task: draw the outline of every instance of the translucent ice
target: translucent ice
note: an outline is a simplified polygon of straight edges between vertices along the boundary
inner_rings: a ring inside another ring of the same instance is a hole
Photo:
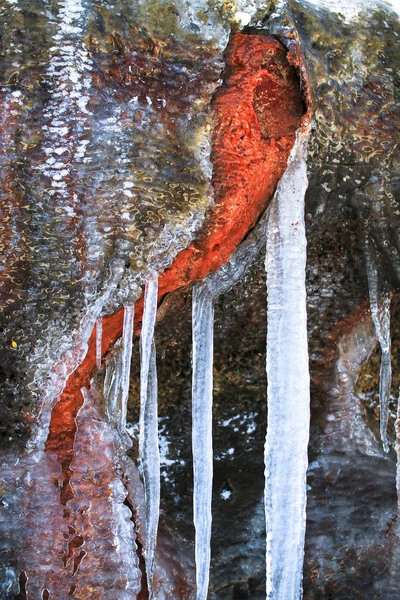
[[[96,322],[96,365],[99,370],[101,368],[102,350],[102,318],[99,318]]]
[[[122,353],[121,376],[121,418],[120,425],[123,431],[126,427],[127,406],[129,393],[129,382],[131,362],[132,352],[132,345],[134,321],[134,306],[129,305],[124,308],[123,334],[122,341]]]
[[[381,283],[379,278],[377,262],[374,247],[370,241],[366,238],[365,243],[365,256],[368,280],[371,313],[375,328],[382,352],[381,357],[379,391],[380,413],[380,431],[383,448],[385,452],[389,452],[389,445],[387,435],[390,393],[392,377],[391,358],[390,313],[390,295],[381,290]]]
[[[193,372],[192,395],[192,437],[194,480],[194,522],[196,533],[195,547],[197,600],[206,600],[208,591],[210,560],[212,480],[213,470],[212,431],[212,399],[213,377],[213,297],[207,286],[198,283],[193,289],[192,327],[193,337]]]
[[[140,347],[141,351],[140,396],[140,415],[139,448],[144,483],[146,506],[146,541],[145,545],[146,561],[146,572],[150,599],[154,598],[153,589],[153,579],[155,564],[155,554],[159,517],[160,493],[160,461],[158,441],[158,424],[156,354],[154,339],[154,330],[157,311],[158,287],[158,279],[155,275],[146,285]]]
[[[268,302],[267,361],[268,397],[268,418],[265,451],[265,503],[267,542],[267,599],[272,600],[300,600],[302,596],[302,579],[305,527],[307,452],[309,433],[310,402],[306,310],[305,268],[306,264],[306,243],[304,221],[304,197],[308,185],[305,160],[306,148],[304,142],[297,140],[290,156],[287,169],[283,176],[271,205],[267,234],[267,250],[266,259]]]

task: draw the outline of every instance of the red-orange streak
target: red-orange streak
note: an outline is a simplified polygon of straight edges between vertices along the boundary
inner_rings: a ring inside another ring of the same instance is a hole
[[[215,205],[206,216],[205,223],[196,239],[184,250],[178,254],[171,265],[159,278],[159,299],[169,292],[201,279],[224,264],[264,211],[286,167],[288,156],[294,142],[294,136],[305,110],[297,76],[287,60],[286,50],[277,40],[263,36],[235,34],[228,48],[226,61],[230,73],[213,100],[214,128],[212,141],[213,184],[215,195]],[[63,392],[52,413],[47,449],[56,452],[62,468],[64,483],[61,493],[61,500],[64,504],[71,496],[69,481],[76,425],[75,418],[82,403],[81,387],[89,387],[90,377],[96,363],[96,351],[95,330],[89,340],[88,351],[84,360],[69,378]],[[122,333],[123,308],[103,318],[102,355],[106,354]],[[136,304],[135,317],[136,328],[141,321],[143,304],[142,299]]]

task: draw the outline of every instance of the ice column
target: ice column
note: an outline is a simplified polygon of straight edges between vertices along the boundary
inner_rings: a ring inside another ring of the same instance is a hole
[[[125,430],[126,426],[127,410],[127,406],[129,394],[129,388],[130,372],[132,352],[132,344],[134,324],[134,305],[127,305],[124,309],[123,334],[122,338],[121,383],[121,419],[120,424],[121,430]]]
[[[96,322],[96,365],[99,370],[101,368],[102,352],[102,318],[100,317]]]
[[[372,318],[381,349],[380,381],[379,386],[380,418],[380,432],[383,448],[385,452],[389,452],[389,446],[387,434],[390,394],[392,377],[391,358],[390,313],[390,294],[380,291],[380,284],[377,263],[374,249],[370,241],[366,238],[365,243],[365,255],[370,301],[370,306]]]
[[[147,282],[145,290],[144,309],[140,346],[141,352],[140,391],[140,416],[139,449],[145,490],[146,510],[146,544],[145,548],[146,562],[146,571],[150,600],[153,598],[153,578],[155,562],[155,554],[159,517],[160,493],[160,462],[158,440],[157,374],[156,369],[156,353],[154,341],[154,330],[157,311],[158,289],[158,278],[155,276]]]
[[[212,431],[212,399],[213,377],[213,322],[214,318],[213,297],[207,286],[198,283],[193,289],[192,328],[193,334],[193,371],[192,394],[192,437],[194,480],[194,523],[196,532],[195,547],[197,600],[206,600],[208,591],[210,560],[212,480],[213,470]]]
[[[272,202],[267,230],[267,256],[266,261],[268,300],[267,363],[268,395],[268,417],[265,450],[265,503],[267,542],[267,599],[272,600],[300,600],[302,596],[302,577],[305,529],[307,450],[309,435],[310,401],[307,335],[305,274],[306,260],[306,244],[304,220],[304,198],[308,183],[306,173],[306,144],[297,139],[290,156],[287,169],[282,178]]]
[[[396,438],[396,442],[395,446],[397,457],[396,485],[397,491],[398,507],[400,511],[400,388],[398,394],[397,418],[395,424]]]

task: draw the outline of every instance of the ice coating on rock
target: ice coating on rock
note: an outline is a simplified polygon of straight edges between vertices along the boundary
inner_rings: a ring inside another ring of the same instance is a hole
[[[124,503],[127,493],[121,477],[121,466],[127,459],[121,451],[121,438],[100,409],[96,389],[89,391],[83,389],[84,403],[76,419],[77,430],[74,441],[71,484],[72,496],[65,505],[61,503],[62,470],[54,452],[39,449],[19,459],[9,460],[3,463],[2,479],[5,484],[5,491],[2,495],[2,511],[5,517],[0,524],[3,560],[17,566],[14,583],[5,598],[14,598],[18,591],[17,581],[22,570],[26,573],[27,579],[25,586],[28,598],[41,598],[46,589],[52,598],[67,598],[71,595],[81,600],[91,597],[100,599],[133,600],[140,589],[141,574],[136,549],[135,534],[130,511]],[[11,539],[12,547],[8,549],[7,534],[10,524],[21,533],[19,539]],[[24,527],[17,527],[23,511]],[[38,527],[38,518],[43,526]]]
[[[151,348],[150,359],[148,369],[147,396],[143,427],[142,467],[145,491],[146,511],[146,532],[145,549],[147,581],[150,599],[154,598],[153,580],[155,567],[155,554],[157,539],[160,505],[160,459],[158,441],[158,405],[156,359],[156,349],[153,341]]]
[[[206,600],[208,591],[211,550],[210,546],[211,538],[211,524],[212,520],[211,509],[213,466],[212,433],[213,364],[213,322],[214,318],[213,297],[208,288],[200,283],[194,286],[193,290],[192,325],[193,350],[192,401],[192,438],[194,485],[193,493],[194,523],[196,532],[195,545],[197,600]]]
[[[74,496],[67,504],[66,509],[70,514],[67,520],[69,535],[64,562],[76,574],[77,584],[76,597],[83,600],[90,594],[97,598],[134,599],[140,590],[141,574],[136,548],[136,538],[129,508],[124,503],[127,495],[127,491],[118,475],[121,469],[122,459],[120,455],[121,442],[117,433],[106,421],[98,407],[99,400],[95,390],[83,390],[84,402],[77,419],[77,430],[74,449],[74,459],[71,464],[72,475],[71,486]]]
[[[309,433],[310,401],[307,336],[306,293],[305,284],[306,244],[304,220],[304,198],[308,183],[306,172],[306,142],[299,137],[292,151],[287,168],[271,204],[267,235],[266,265],[268,298],[267,362],[268,402],[267,432],[265,447],[265,505],[267,540],[267,599],[272,600],[300,600],[302,596],[302,579],[305,527],[307,452]]]
[[[381,358],[379,388],[380,420],[380,432],[383,448],[385,452],[389,452],[389,444],[387,434],[390,394],[392,377],[391,356],[390,313],[391,300],[390,294],[382,291],[382,285],[378,273],[375,251],[373,246],[367,238],[365,241],[365,255],[370,301],[370,307],[373,321],[381,349]]]
[[[228,262],[223,265],[219,270],[206,277],[203,281],[203,285],[207,286],[214,299],[223,294],[227,293],[246,273],[258,254],[264,246],[265,240],[265,236],[269,215],[269,206],[261,219],[244,240],[232,254]]]
[[[96,322],[96,365],[99,370],[101,368],[102,352],[102,318],[98,318]]]
[[[177,13],[168,11],[167,23],[161,16],[165,11],[162,2],[127,3],[121,0],[108,4],[78,0],[62,0],[50,9],[44,0],[3,2],[0,20],[4,52],[0,81],[2,145],[0,168],[5,186],[1,214],[6,249],[1,267],[2,286],[1,309],[6,336],[1,341],[1,360],[16,371],[15,397],[19,412],[24,414],[29,400],[39,415],[48,373],[62,354],[74,350],[74,334],[79,330],[83,313],[100,314],[94,309],[101,299],[106,313],[132,298],[132,286],[143,283],[151,268],[164,268],[193,239],[211,202],[211,165],[209,161],[211,128],[210,98],[218,85],[223,62],[222,52],[229,37],[229,20],[213,10],[212,26],[195,33],[182,28]],[[19,352],[10,355],[8,337],[15,336]],[[153,45],[167,50],[153,53]],[[20,413],[13,418],[25,422]]]

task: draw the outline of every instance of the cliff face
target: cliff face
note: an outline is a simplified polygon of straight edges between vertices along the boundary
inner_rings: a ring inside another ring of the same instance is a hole
[[[296,133],[313,121],[308,157],[309,186],[306,198],[308,317],[312,410],[304,591],[305,599],[360,597],[395,599],[398,545],[394,450],[384,455],[376,436],[378,413],[368,402],[375,362],[366,363],[382,334],[382,300],[397,290],[400,272],[398,135],[399,126],[397,66],[400,29],[398,16],[385,5],[355,6],[346,13],[303,2],[272,3],[132,2],[99,3],[70,0],[51,2],[2,1],[0,166],[3,191],[0,209],[1,241],[1,371],[3,547],[0,586],[5,599],[43,593],[43,598],[105,598],[146,597],[144,500],[141,481],[135,467],[139,392],[139,356],[134,342],[128,413],[132,449],[126,433],[115,428],[107,403],[117,376],[124,305],[135,303],[135,335],[141,332],[143,282],[158,271],[160,304],[156,331],[162,459],[162,505],[165,522],[160,527],[154,584],[157,593],[179,598],[194,597],[190,432],[191,322],[189,285],[221,267],[261,218],[284,172]],[[265,525],[262,502],[265,419],[265,275],[261,256],[246,268],[244,280],[216,302],[214,385],[214,519],[210,594],[217,598],[264,598]],[[95,321],[102,318],[102,338],[96,342]],[[391,354],[397,355],[398,339],[394,333]],[[375,328],[369,315],[368,298],[375,316]]]

